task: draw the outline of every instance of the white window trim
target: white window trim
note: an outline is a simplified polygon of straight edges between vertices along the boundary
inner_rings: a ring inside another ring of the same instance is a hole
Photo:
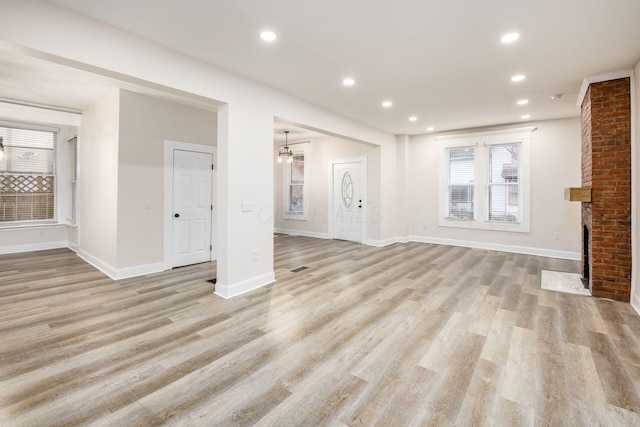
[[[60,178],[61,174],[61,165],[66,165],[63,155],[66,155],[66,149],[60,150],[62,134],[61,129],[57,127],[43,125],[25,122],[17,122],[4,120],[0,120],[0,127],[39,131],[49,132],[54,133],[53,160],[54,194],[54,201],[53,218],[49,219],[30,220],[10,221],[0,222],[0,230],[6,229],[10,230],[39,227],[66,226],[66,224],[60,221],[60,213],[61,205],[60,201],[65,195],[62,182]]]
[[[289,197],[291,173],[289,165],[286,161],[283,164],[284,168],[283,179],[283,219],[288,220],[296,220],[307,221],[309,208],[308,206],[309,200],[309,166],[310,162],[308,160],[309,142],[303,143],[296,143],[289,146],[294,155],[299,154],[304,154],[304,173],[303,196],[303,212],[294,212],[288,210],[288,203]]]
[[[530,150],[531,134],[537,127],[520,128],[452,135],[445,135],[437,137],[440,152],[439,159],[440,168],[439,179],[439,226],[461,228],[511,232],[530,233]],[[519,223],[505,223],[489,221],[487,209],[487,182],[485,166],[488,160],[488,151],[485,147],[498,144],[521,143],[519,165],[520,170],[519,177],[521,184],[521,217]],[[458,220],[447,218],[449,169],[447,158],[447,148],[472,147],[476,148],[475,156],[476,160],[474,202],[474,220]]]
[[[66,201],[65,205],[66,211],[64,216],[66,219],[65,223],[69,226],[73,227],[77,227],[78,221],[77,217],[78,207],[78,139],[77,134],[66,140],[66,152],[64,158],[66,162],[65,167],[65,182],[66,192],[65,197]],[[72,147],[75,144],[74,162],[70,157]],[[72,167],[75,168],[75,181],[71,181],[71,175],[73,172]]]

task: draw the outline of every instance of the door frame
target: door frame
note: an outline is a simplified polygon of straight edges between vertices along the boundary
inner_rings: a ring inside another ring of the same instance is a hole
[[[361,224],[361,239],[359,243],[362,244],[367,241],[367,214],[368,208],[367,185],[367,159],[365,155],[360,157],[342,158],[329,160],[328,170],[329,168],[328,177],[328,237],[334,240],[334,178],[333,173],[335,165],[347,163],[361,163],[361,168],[362,198],[364,205],[360,218]]]
[[[174,169],[173,160],[173,155],[175,150],[187,151],[211,154],[214,166],[214,169],[212,173],[211,198],[214,209],[212,213],[211,223],[211,234],[210,239],[213,250],[210,255],[210,261],[217,260],[216,223],[216,217],[217,201],[215,197],[217,193],[216,188],[217,179],[215,166],[217,162],[217,147],[213,146],[170,140],[164,140],[164,193],[163,216],[163,260],[164,270],[168,270],[173,268],[173,176]]]

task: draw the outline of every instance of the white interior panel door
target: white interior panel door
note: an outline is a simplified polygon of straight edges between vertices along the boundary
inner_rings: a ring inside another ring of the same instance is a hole
[[[335,239],[347,240],[361,243],[362,239],[362,211],[363,207],[362,180],[362,164],[358,162],[352,163],[333,164],[333,188],[334,232],[333,234]]]
[[[211,243],[212,203],[211,199],[212,169],[213,160],[212,154],[178,150],[174,150],[173,179],[173,267],[186,265],[209,261],[211,256]]]

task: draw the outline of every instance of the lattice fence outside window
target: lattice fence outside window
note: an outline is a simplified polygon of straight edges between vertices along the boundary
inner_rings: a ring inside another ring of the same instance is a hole
[[[3,174],[0,177],[0,222],[24,221],[39,220],[50,220],[54,219],[55,211],[55,177],[51,175],[4,174]]]

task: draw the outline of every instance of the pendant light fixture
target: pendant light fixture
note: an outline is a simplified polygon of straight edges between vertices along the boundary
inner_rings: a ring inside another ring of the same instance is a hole
[[[277,158],[278,163],[282,163],[283,162],[283,158],[286,158],[286,162],[288,163],[292,163],[293,159],[293,154],[291,150],[289,149],[288,144],[288,135],[289,131],[285,129],[284,134],[285,132],[285,146],[279,151],[278,156],[278,160]]]

